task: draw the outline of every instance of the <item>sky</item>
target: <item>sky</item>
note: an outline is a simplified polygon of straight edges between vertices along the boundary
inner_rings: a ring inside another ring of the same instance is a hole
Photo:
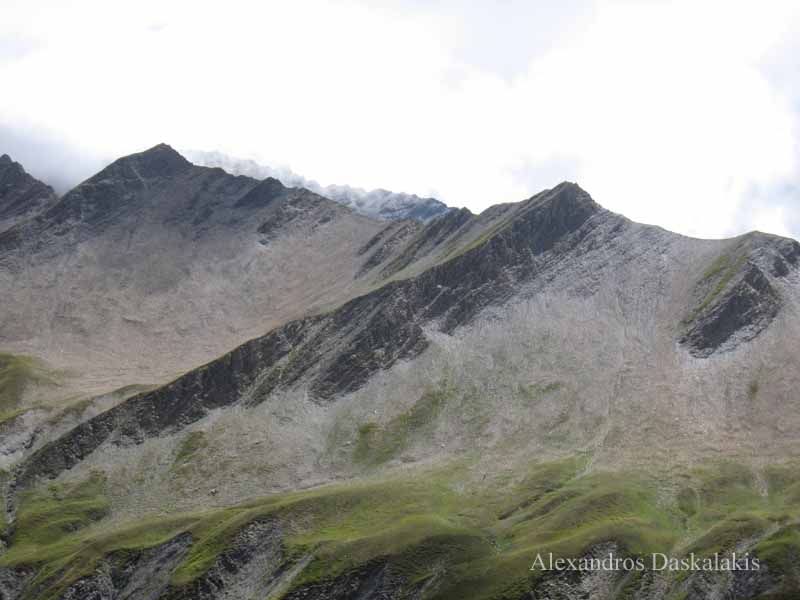
[[[166,142],[178,149],[215,150],[275,167],[287,167],[322,184],[342,184],[415,193],[478,212],[493,204],[521,200],[565,180],[576,181],[607,209],[687,235],[716,238],[740,234],[753,229],[800,238],[800,4],[796,1],[637,0],[483,1],[432,0],[318,1],[138,1],[3,0],[0,41],[0,153],[8,153],[35,175],[64,190],[114,158]]]

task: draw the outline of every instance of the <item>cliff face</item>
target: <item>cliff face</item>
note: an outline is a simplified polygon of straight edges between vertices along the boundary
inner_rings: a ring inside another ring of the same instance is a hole
[[[565,183],[518,203],[495,206],[479,215],[456,210],[428,223],[373,221],[305,190],[194,166],[165,145],[115,163],[71,192],[39,217],[17,225],[0,237],[0,269],[43,286],[38,276],[60,265],[83,283],[70,288],[71,305],[59,305],[55,340],[78,340],[90,349],[142,344],[112,352],[94,372],[173,373],[193,359],[198,362],[168,382],[60,404],[51,393],[92,378],[53,372],[47,387],[29,385],[2,428],[18,436],[5,442],[5,553],[0,556],[0,592],[11,598],[509,598],[753,598],[796,591],[800,471],[790,459],[800,452],[791,393],[800,383],[796,345],[800,335],[800,244],[760,233],[722,241],[695,240],[629,221],[600,207],[577,184]],[[560,573],[529,569],[538,552],[574,557],[711,554],[735,551],[761,557],[764,569],[748,573],[591,572]],[[27,317],[25,300],[7,280],[9,331],[29,329],[28,348],[40,351],[48,345],[46,325]],[[141,307],[147,317],[118,328],[116,310]]]

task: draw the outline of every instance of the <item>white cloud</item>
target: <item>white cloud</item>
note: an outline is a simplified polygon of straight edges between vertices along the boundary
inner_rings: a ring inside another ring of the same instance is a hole
[[[791,231],[786,210],[771,209],[770,217],[741,221],[753,188],[766,189],[797,177],[797,106],[764,66],[798,31],[797,2],[575,1],[559,3],[506,2],[490,7],[457,2],[173,2],[27,1],[6,5],[0,35],[6,60],[0,62],[0,124],[47,129],[98,154],[119,155],[165,141],[175,146],[215,149],[269,163],[285,164],[320,181],[437,195],[448,203],[480,210],[495,202],[517,200],[566,178],[576,179],[603,205],[633,218],[692,235],[719,236],[758,226],[779,233]],[[15,50],[14,40],[25,40],[25,49]]]

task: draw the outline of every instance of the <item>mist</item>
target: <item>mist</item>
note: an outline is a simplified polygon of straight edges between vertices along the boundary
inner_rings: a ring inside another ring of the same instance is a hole
[[[104,157],[87,148],[71,144],[43,130],[18,128],[0,124],[0,154],[7,154],[14,160],[22,165],[28,173],[52,187],[61,196],[76,185],[101,169],[114,158]]]

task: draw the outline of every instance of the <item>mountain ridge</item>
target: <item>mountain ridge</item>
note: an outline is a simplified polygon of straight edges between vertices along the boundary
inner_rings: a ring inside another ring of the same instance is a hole
[[[233,174],[246,175],[259,179],[270,177],[280,180],[287,186],[303,187],[350,207],[362,214],[383,220],[400,220],[411,219],[428,222],[451,209],[435,198],[417,196],[417,194],[399,193],[379,188],[368,191],[361,188],[344,185],[333,185],[321,186],[315,181],[296,174],[287,168],[273,168],[260,165],[254,161],[234,158],[218,152],[210,152],[194,150],[185,150],[189,157],[199,164],[212,167],[220,167]]]
[[[520,202],[493,206],[479,214],[457,209],[427,223],[372,220],[306,190],[228,175],[223,170],[186,167],[169,154],[143,171],[157,174],[141,186],[138,156],[115,170],[109,185],[79,195],[65,234],[34,243],[47,215],[28,224],[29,252],[0,245],[0,284],[12,308],[33,298],[15,293],[22,281],[2,277],[9,264],[35,282],[35,269],[77,263],[88,276],[72,298],[84,318],[95,310],[96,280],[118,282],[137,304],[162,294],[165,306],[185,304],[195,310],[214,297],[199,321],[185,321],[162,349],[156,343],[180,312],[149,312],[141,323],[113,331],[108,343],[132,340],[137,327],[150,346],[128,377],[200,342],[210,347],[185,359],[185,372],[101,401],[92,399],[69,418],[61,400],[49,411],[24,396],[3,429],[26,441],[0,444],[8,474],[0,474],[7,516],[0,555],[0,590],[13,597],[135,597],[146,579],[150,598],[222,599],[256,594],[311,599],[360,597],[519,600],[541,594],[618,600],[620,591],[649,600],[722,596],[749,598],[796,591],[800,576],[792,561],[800,519],[797,417],[789,398],[800,381],[796,343],[800,333],[800,243],[756,232],[727,240],[699,240],[633,222],[600,206],[575,183],[565,182]],[[727,551],[734,547],[763,558],[765,569],[742,579],[722,574],[579,574],[569,580],[529,569],[535,553],[553,551],[559,556],[645,556],[650,552]],[[138,287],[115,275],[155,251],[160,262],[180,257],[167,285]],[[242,309],[234,303],[244,294],[259,297],[240,333],[220,339],[219,322],[229,323]],[[180,273],[198,266],[206,288],[186,288]],[[250,264],[271,266],[255,273],[256,287],[241,287]],[[112,261],[95,270],[84,257],[95,251]],[[79,341],[97,348],[105,339],[91,328]],[[229,255],[229,279],[210,268]],[[136,223],[144,252],[127,236]],[[59,243],[82,228],[93,234]],[[112,311],[103,313],[95,323],[114,323]],[[68,320],[62,327],[76,337],[81,330]],[[135,218],[119,209],[135,201]],[[96,372],[117,368],[112,356]],[[57,249],[70,259],[53,264]],[[94,222],[97,205],[107,218]]]

